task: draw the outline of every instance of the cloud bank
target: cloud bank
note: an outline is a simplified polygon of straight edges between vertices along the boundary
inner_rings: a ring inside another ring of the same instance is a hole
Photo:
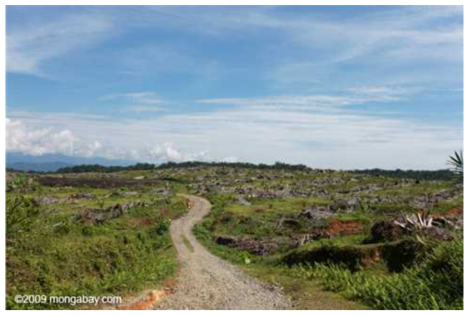
[[[404,168],[427,169],[446,168],[445,159],[452,151],[463,147],[462,126],[439,125],[383,113],[357,110],[358,105],[389,101],[407,93],[380,87],[362,87],[351,95],[341,96],[312,95],[304,96],[279,96],[259,98],[231,98],[198,100],[196,104],[227,104],[231,107],[220,107],[211,111],[176,114],[165,114],[145,119],[111,119],[107,117],[83,116],[73,114],[14,112],[9,113],[12,119],[7,127],[8,133],[7,149],[36,153],[48,150],[67,152],[74,145],[74,154],[92,153],[108,157],[136,159],[142,161],[226,160],[229,156],[242,161],[271,163],[275,161],[283,161],[293,163],[304,163],[315,167],[348,169],[353,168]],[[57,130],[53,132],[46,128],[54,125]],[[32,131],[24,131],[23,125],[31,127]],[[61,140],[68,136],[68,143]],[[97,143],[102,145],[89,147]]]

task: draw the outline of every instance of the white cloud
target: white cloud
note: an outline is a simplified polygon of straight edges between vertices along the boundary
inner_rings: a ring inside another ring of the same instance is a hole
[[[355,96],[363,98],[366,101],[375,101],[382,102],[393,101],[397,101],[411,95],[416,94],[422,91],[422,89],[413,87],[409,88],[398,86],[381,86],[358,86],[347,89],[347,91],[351,93]]]
[[[60,153],[70,155],[74,153],[74,142],[77,140],[70,130],[66,129],[58,132],[54,132],[49,129],[45,128],[28,129],[19,121],[6,118],[6,146],[7,150],[21,152],[32,155],[40,155],[48,153]]]
[[[126,107],[125,110],[138,113],[145,112],[158,112],[163,111],[166,104],[167,103],[154,92],[132,92],[130,93],[125,93],[111,94],[99,97],[99,101],[106,101],[125,100],[125,101],[133,104],[133,105]]]
[[[156,145],[145,153],[141,158],[142,159],[147,157],[147,155],[154,161],[170,161],[174,162],[191,161],[206,161],[211,159],[208,156],[208,152],[204,150],[200,151],[200,152],[188,154],[183,152],[174,146],[172,142],[164,142],[166,143]]]
[[[128,119],[104,119],[81,117],[68,118],[64,115],[32,113],[9,113],[14,117],[39,128],[54,125],[59,129],[67,127],[87,143],[97,140],[110,149],[106,155],[118,158],[133,157],[142,161],[156,162],[161,161],[211,160],[220,161],[235,157],[242,161],[271,163],[277,161],[308,164],[315,167],[330,168],[408,168],[427,169],[446,168],[445,159],[454,150],[463,147],[462,126],[441,125],[399,116],[394,117],[382,116],[379,112],[373,113],[355,111],[351,106],[361,102],[383,101],[392,92],[377,86],[373,87],[358,87],[359,97],[347,96],[285,96],[279,97],[211,99],[200,101],[207,103],[227,103],[235,106],[214,108],[210,111],[181,114],[165,114],[158,117],[138,120]]]
[[[276,91],[282,88],[302,89],[308,92],[322,86],[326,88],[331,85],[343,85],[345,80],[350,80],[352,84],[357,81],[371,81],[373,77],[377,82],[393,83],[401,72],[402,78],[397,80],[404,85],[407,80],[429,84],[433,82],[457,82],[461,78],[463,62],[463,11],[461,6],[443,6],[438,8],[424,7],[394,7],[381,13],[361,13],[349,17],[328,19],[322,15],[302,15],[297,19],[291,18],[271,12],[260,12],[257,20],[252,14],[242,18],[237,22],[231,18],[222,18],[221,23],[233,23],[241,28],[261,28],[273,30],[281,35],[281,40],[287,47],[299,47],[304,54],[300,57],[299,52],[289,51],[265,77],[274,82]],[[325,85],[331,78],[338,79],[333,84]],[[344,70],[347,66],[354,71],[348,73]],[[422,68],[422,76],[415,72]]]
[[[172,143],[165,143],[164,146],[165,157],[172,161],[181,161],[183,158],[182,154],[177,150],[174,148],[173,147]]]
[[[84,137],[79,138],[68,129],[63,129],[59,127],[55,129],[43,127],[39,126],[29,119],[25,118],[26,124],[19,120],[12,120],[6,117],[6,150],[12,152],[19,152],[31,155],[41,155],[49,153],[58,153],[73,156],[89,157],[98,156],[114,159],[122,158],[152,162],[174,161],[175,162],[200,160],[198,161],[205,161],[210,159],[206,150],[191,153],[185,152],[175,147],[173,143],[167,141],[151,146],[134,147],[129,144],[123,144],[123,146],[113,146],[120,140],[106,137],[101,141],[95,140],[93,133],[85,133]],[[52,118],[54,122],[61,122],[66,125],[72,117],[67,115],[60,115],[57,119],[52,115],[43,117],[44,121],[48,121]],[[73,121],[79,121],[84,120],[83,124],[93,128],[95,119],[87,116],[77,117]],[[109,132],[104,128],[103,133]],[[135,132],[130,129],[130,133]],[[106,141],[106,145],[102,144]],[[28,127],[25,125],[32,125]],[[84,130],[80,133],[83,134]]]
[[[59,19],[32,25],[26,23],[22,25],[7,29],[7,50],[6,54],[7,62],[7,71],[27,74],[40,75],[46,75],[41,68],[42,64],[47,61],[68,53],[74,50],[80,50],[96,43],[104,38],[106,34],[110,32],[112,26],[110,21],[103,17],[88,15],[68,15]]]
[[[141,113],[144,112],[159,112],[163,111],[163,107],[153,106],[146,106],[141,105],[137,105],[133,106],[130,106],[125,109],[131,112]]]
[[[463,29],[462,22],[463,12],[462,6],[398,6],[376,12],[361,11],[353,15],[342,17],[326,16],[319,14],[316,9],[313,16],[310,11],[297,16],[282,14],[278,7],[262,7],[240,8],[237,15],[233,8],[214,8],[206,10],[206,14],[200,15],[194,10],[185,10],[181,8],[168,8],[168,12],[178,15],[183,18],[174,21],[174,26],[180,22],[184,25],[193,20],[201,22],[194,25],[193,31],[200,30],[206,34],[226,36],[230,33],[241,33],[243,29],[250,34],[256,30],[274,30],[283,35],[285,40],[294,40],[307,47],[328,52],[328,59],[334,62],[340,62],[368,55],[385,56],[389,57],[389,53],[396,50],[401,46],[407,52],[412,53],[406,57],[420,59],[427,58],[441,58],[458,63],[462,61],[461,52],[457,49],[463,46]],[[435,54],[430,56],[416,53],[420,50],[424,52],[430,51]],[[440,28],[438,23],[445,21],[450,18]],[[434,52],[438,49],[442,49],[441,55]],[[327,63],[327,59],[321,59],[319,63]],[[206,32],[210,27],[215,32]],[[299,60],[298,65],[304,65],[303,61]],[[457,19],[452,22],[451,17]],[[305,71],[303,66],[300,71]]]
[[[269,97],[243,98],[220,98],[199,100],[198,102],[204,104],[228,105],[235,106],[250,106],[254,109],[260,108],[267,109],[280,109],[301,110],[314,111],[314,110],[335,112],[339,108],[373,102],[383,102],[398,101],[422,91],[420,88],[408,88],[400,86],[358,86],[346,89],[347,94],[334,95],[293,95]]]
[[[164,103],[163,99],[158,96],[155,92],[149,91],[143,92],[137,92],[123,93],[111,94],[100,97],[99,100],[104,101],[114,100],[119,99],[124,99],[129,100],[136,103],[145,104],[162,104]]]
[[[149,149],[149,154],[150,154],[152,158],[157,159],[155,160],[163,159],[171,161],[181,161],[183,157],[183,155],[175,148],[174,148],[172,143],[171,142],[167,142],[162,145],[157,145],[150,150]]]
[[[78,137],[70,129],[55,129],[48,127],[27,126],[19,120],[12,120],[6,117],[6,151],[19,152],[36,156],[51,153],[58,153],[71,156],[76,156],[91,157],[101,153],[104,148],[103,144],[97,140],[88,142],[84,141]]]
[[[100,150],[104,147],[102,143],[98,141],[93,141],[92,143],[85,146],[84,146],[83,150],[80,151],[80,154],[85,157],[91,157],[95,155],[100,152]]]
[[[340,96],[318,95],[310,95],[292,96],[287,96],[266,97],[254,98],[227,98],[205,99],[197,101],[200,103],[207,104],[229,105],[238,106],[250,106],[254,109],[259,107],[270,108],[284,108],[288,107],[294,110],[299,109],[317,109],[329,108],[331,109],[343,106],[366,102],[366,100],[352,96]]]
[[[322,14],[316,10],[309,10],[298,15],[289,14],[279,7],[215,7],[201,8],[195,7],[152,6],[131,8],[103,7],[88,7],[85,13],[65,16],[59,19],[35,24],[26,24],[13,28],[9,25],[7,32],[7,71],[44,75],[42,65],[48,61],[94,44],[116,34],[123,34],[144,28],[150,30],[158,28],[190,35],[197,32],[204,36],[237,41],[245,37],[257,43],[261,36],[270,34],[277,44],[289,49],[284,49],[284,54],[274,53],[277,61],[264,76],[278,84],[293,87],[304,86],[304,91],[310,91],[311,87],[336,77],[330,70],[345,62],[371,65],[371,69],[363,68],[377,78],[382,77],[374,71],[381,66],[395,72],[403,72],[407,78],[414,76],[406,65],[414,63],[418,66],[430,62],[434,69],[423,80],[446,80],[443,75],[431,76],[438,64],[461,69],[463,61],[463,10],[461,6],[429,6],[395,7],[377,11],[362,10],[350,16]],[[110,59],[116,71],[142,78],[149,74],[173,73],[198,78],[193,84],[206,84],[230,75],[234,71],[245,71],[244,67],[232,68],[232,64],[218,58],[203,57],[198,50],[192,50],[152,43],[142,43],[138,45],[115,50]],[[386,81],[397,74],[383,72]],[[273,52],[257,47],[259,55]],[[269,54],[268,65],[273,62]]]

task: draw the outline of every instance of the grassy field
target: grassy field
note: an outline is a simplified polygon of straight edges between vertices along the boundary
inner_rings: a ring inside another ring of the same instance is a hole
[[[428,174],[429,179],[413,178],[416,174],[411,172],[393,177],[382,174],[324,170],[196,165],[184,167],[171,165],[165,168],[111,172],[90,172],[22,175],[10,172],[7,184],[7,307],[11,309],[30,308],[70,308],[69,306],[21,305],[14,302],[15,294],[76,295],[129,295],[151,286],[159,286],[160,282],[174,275],[177,267],[176,256],[168,231],[170,221],[186,212],[186,201],[176,193],[187,193],[205,197],[213,204],[211,212],[194,230],[198,239],[215,254],[237,265],[251,275],[279,286],[290,296],[296,309],[461,309],[463,304],[463,186],[454,178],[436,179],[434,174]]]

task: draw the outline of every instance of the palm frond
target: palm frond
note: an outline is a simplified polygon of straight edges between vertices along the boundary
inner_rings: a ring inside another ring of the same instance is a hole
[[[449,156],[449,160],[446,162],[450,165],[454,167],[454,171],[455,171],[461,174],[463,173],[463,153],[460,149],[460,151],[455,151],[453,156]]]

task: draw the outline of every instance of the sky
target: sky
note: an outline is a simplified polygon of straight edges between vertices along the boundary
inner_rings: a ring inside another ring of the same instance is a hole
[[[7,6],[6,99],[6,151],[35,155],[54,153],[76,156],[134,160],[155,163],[187,160],[268,163],[279,161],[321,168],[348,169],[378,168],[395,169],[445,169],[448,156],[463,147],[463,7],[457,6],[204,6]]]

